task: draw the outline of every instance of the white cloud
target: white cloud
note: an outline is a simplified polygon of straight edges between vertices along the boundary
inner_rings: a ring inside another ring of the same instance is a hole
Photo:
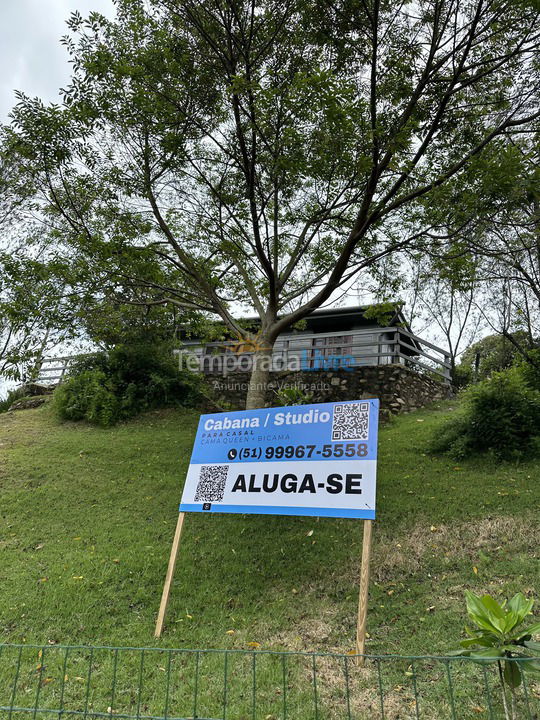
[[[79,10],[84,16],[92,9],[113,17],[114,11],[112,0],[0,0],[0,122],[6,122],[11,108],[16,101],[14,91],[20,90],[32,96],[38,96],[48,102],[58,101],[58,90],[67,83],[70,71],[66,50],[60,43],[60,39],[67,31],[65,23],[72,10]]]

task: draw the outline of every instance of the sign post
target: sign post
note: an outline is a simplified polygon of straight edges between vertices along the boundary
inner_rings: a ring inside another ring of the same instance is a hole
[[[201,416],[179,508],[180,512],[173,543],[155,631],[156,638],[161,635],[173,577],[185,512],[207,512],[269,514],[364,519],[364,533],[356,645],[357,653],[364,654],[372,522],[375,517],[378,414],[379,403],[377,399],[217,413]]]
[[[177,523],[174,537],[165,581],[154,635],[159,638],[162,632],[165,616],[167,609],[172,581],[174,574],[178,552],[185,513],[180,511]]]
[[[364,658],[366,630],[369,584],[369,571],[371,550],[372,520],[364,520],[362,554],[360,580],[359,598],[356,641],[356,651],[358,656],[357,663],[360,667],[364,665]]]

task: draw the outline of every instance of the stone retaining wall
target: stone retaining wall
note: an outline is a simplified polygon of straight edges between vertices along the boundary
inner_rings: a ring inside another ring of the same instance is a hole
[[[382,414],[408,412],[425,406],[433,402],[453,396],[451,387],[444,383],[400,365],[377,366],[356,368],[350,371],[341,370],[288,372],[272,372],[267,395],[268,406],[276,405],[276,391],[283,388],[296,387],[312,395],[314,403],[377,397],[380,398]],[[206,377],[217,403],[224,408],[243,409],[249,380],[249,373],[232,373],[227,376],[209,374]]]

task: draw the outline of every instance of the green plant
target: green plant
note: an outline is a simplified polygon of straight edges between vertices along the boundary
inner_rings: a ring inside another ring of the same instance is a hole
[[[523,628],[524,619],[531,613],[534,601],[525,597],[522,593],[516,593],[508,603],[504,601],[500,604],[488,594],[478,596],[470,591],[465,591],[467,611],[469,617],[478,629],[473,630],[465,628],[469,637],[461,642],[462,649],[454,651],[452,655],[466,656],[477,659],[483,663],[496,663],[501,687],[501,694],[506,720],[516,719],[515,690],[522,684],[524,672],[540,677],[540,660],[516,661],[516,658],[533,658],[540,650],[540,643],[532,641],[533,635],[540,633],[540,622]],[[510,706],[507,696],[510,692]]]
[[[135,346],[119,346],[108,353],[95,353],[81,358],[70,367],[69,379],[55,391],[54,405],[61,418],[69,420],[83,420],[103,426],[110,426],[148,409],[174,405],[193,406],[200,397],[200,379],[193,374],[178,370],[174,359],[165,348],[157,346],[139,345]]]
[[[540,434],[540,392],[531,388],[524,380],[519,368],[514,367],[499,373],[495,373],[489,379],[470,387],[463,395],[463,410],[437,431],[430,443],[430,451],[435,452],[444,452],[458,460],[479,453],[491,452],[499,459],[519,459],[536,451],[535,445]]]
[[[12,404],[16,401],[24,397],[28,394],[24,386],[7,391],[7,396],[3,399],[0,399],[0,413],[7,412]]]
[[[74,374],[55,391],[53,404],[55,408],[63,419],[75,421],[86,420],[91,423],[103,426],[109,426],[115,424],[120,418],[120,406],[105,372],[96,368],[83,370]]]
[[[531,362],[522,361],[518,366],[521,374],[526,384],[532,389],[540,391],[540,352],[539,348],[534,350],[529,350],[528,355]]]
[[[473,378],[473,371],[470,366],[461,365],[461,364],[454,367],[452,379],[452,383],[455,388],[461,389],[466,387],[472,382]]]
[[[456,368],[456,372],[459,378],[466,377],[468,382],[485,380],[490,377],[493,373],[502,371],[512,366],[520,356],[518,349],[509,339],[498,334],[494,334],[483,338],[469,347],[462,353],[460,361]],[[528,341],[526,333],[522,331],[517,331],[511,335],[517,343],[527,347]]]
[[[276,400],[276,404],[279,406],[287,406],[311,404],[313,401],[313,394],[308,393],[298,386],[282,387],[275,392]]]

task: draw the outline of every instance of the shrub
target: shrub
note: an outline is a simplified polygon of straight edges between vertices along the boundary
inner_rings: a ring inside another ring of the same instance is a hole
[[[491,378],[469,388],[463,395],[463,410],[451,421],[438,430],[436,437],[432,439],[430,449],[435,452],[445,452],[456,459],[461,459],[477,453],[491,452],[499,459],[509,458],[517,459],[527,453],[533,452],[537,441],[540,436],[540,393],[527,385],[519,368],[512,368],[505,371],[493,374]]]
[[[533,362],[528,362],[522,361],[519,365],[519,370],[528,386],[535,390],[540,391],[540,350],[529,350],[528,354]]]
[[[472,382],[473,376],[473,372],[470,366],[458,365],[454,368],[452,380],[452,384],[455,388],[460,389],[464,388]]]
[[[71,420],[85,420],[98,425],[109,426],[149,409],[174,405],[192,406],[200,398],[200,381],[198,377],[185,371],[179,371],[173,357],[164,348],[139,345],[133,347],[119,346],[108,353],[98,353],[81,358],[70,367],[68,380],[55,391],[54,404],[61,418]]]
[[[4,413],[8,411],[10,406],[15,402],[20,399],[27,396],[27,392],[24,386],[22,386],[14,389],[9,390],[5,398],[0,400],[0,413]]]
[[[82,370],[71,375],[67,381],[56,389],[54,397],[54,404],[62,419],[77,421],[84,419],[94,424],[109,426],[115,424],[120,418],[120,405],[111,385],[110,380],[105,372],[96,368]]]
[[[483,380],[489,378],[493,373],[502,371],[510,367],[520,359],[520,355],[515,345],[509,339],[498,334],[485,337],[465,350],[461,356],[460,364],[455,368],[459,376],[465,378],[469,374],[469,382],[473,380]],[[517,331],[511,335],[517,343],[524,347],[529,347],[529,339],[525,331]],[[476,372],[476,364],[478,360],[478,372]]]

